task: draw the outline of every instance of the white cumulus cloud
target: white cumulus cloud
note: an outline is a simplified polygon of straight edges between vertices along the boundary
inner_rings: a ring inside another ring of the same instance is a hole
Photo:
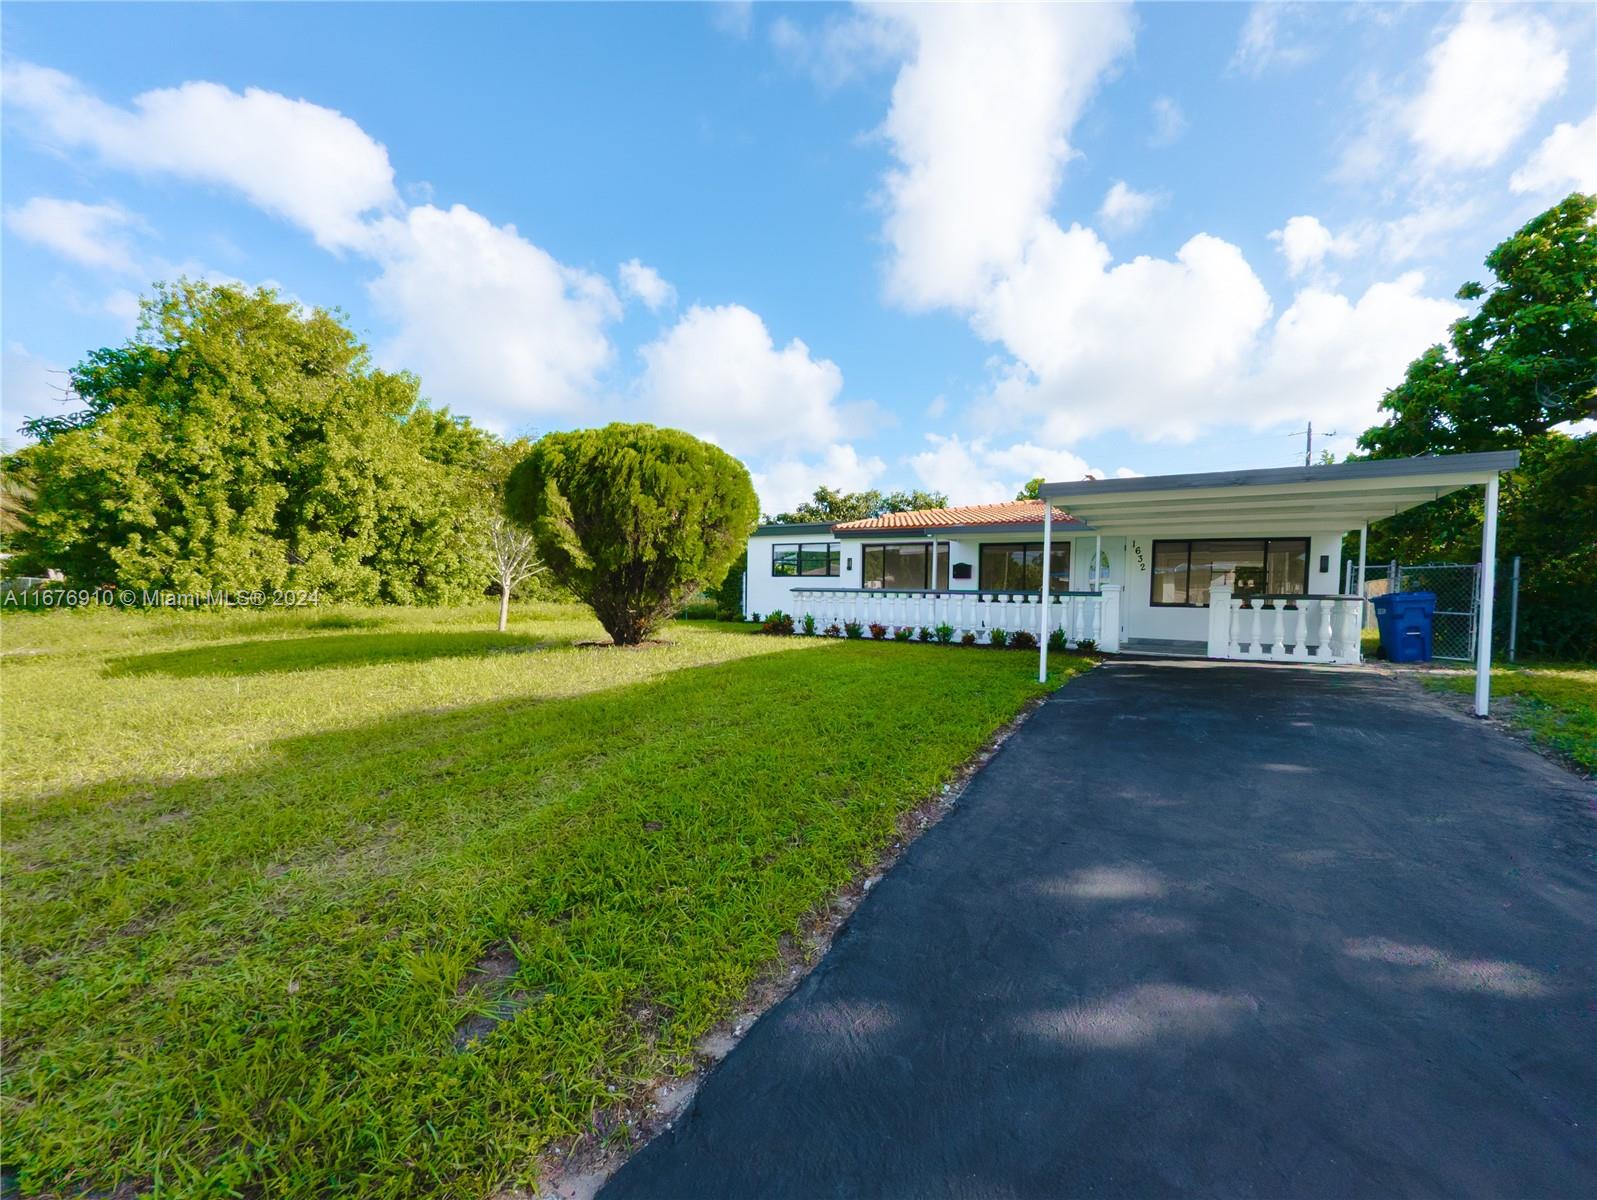
[[[407,207],[400,201],[386,150],[353,120],[329,108],[250,87],[241,94],[211,82],[143,92],[125,109],[106,103],[59,70],[13,63],[5,68],[6,102],[29,132],[60,151],[86,150],[113,167],[221,186],[302,228],[326,249],[358,255],[378,271],[368,285],[374,304],[394,327],[376,348],[381,362],[417,371],[428,396],[500,429],[518,427],[526,418],[577,413],[596,402],[599,375],[614,358],[607,326],[621,315],[621,303],[606,279],[563,263],[508,224],[499,224],[463,205]],[[196,264],[137,263],[110,235],[133,227],[132,220],[104,207],[37,200],[9,215],[14,228],[78,259],[153,274],[219,277]],[[664,302],[670,286],[635,259],[621,269],[645,303]],[[129,311],[125,292],[105,302],[120,315]]]
[[[1407,364],[1427,346],[1441,339],[1464,310],[1452,301],[1424,296],[1422,274],[1411,271],[1391,281],[1372,284],[1356,301],[1326,288],[1303,288],[1273,326],[1258,362],[1248,374],[1233,381],[1221,381],[1221,394],[1233,407],[1237,416],[1256,427],[1309,416],[1320,428],[1340,427],[1343,433],[1357,432],[1374,423],[1383,391],[1400,383]]]
[[[1443,333],[1456,308],[1423,296],[1417,276],[1375,286],[1355,300],[1332,291],[1327,277],[1297,293],[1282,315],[1238,245],[1206,233],[1194,233],[1171,258],[1143,256],[1117,262],[1099,233],[1078,223],[1065,227],[1052,214],[1075,120],[1131,41],[1125,12],[1065,7],[891,12],[912,33],[883,127],[895,162],[883,178],[890,294],[909,308],[946,308],[964,316],[978,335],[1004,351],[979,410],[987,439],[1023,430],[1038,445],[1063,446],[1094,433],[1120,428],[1144,439],[1190,440],[1208,429],[1374,411],[1383,390],[1399,381],[1406,361]],[[1276,232],[1299,273],[1354,249],[1353,234],[1334,234],[1312,217]],[[1005,484],[1009,477],[964,443],[940,442],[921,454],[918,465],[952,483],[962,470],[982,488]],[[1111,190],[1099,218],[1120,227],[1146,216],[1153,200],[1123,185]],[[1251,61],[1281,50],[1277,19],[1258,16]],[[1293,369],[1300,360],[1313,362],[1313,374]]]
[[[1348,234],[1335,235],[1315,217],[1306,215],[1290,217],[1282,229],[1269,233],[1270,239],[1276,242],[1286,261],[1289,275],[1296,277],[1317,269],[1328,256],[1344,257],[1355,253],[1359,246],[1358,239]]]
[[[1589,192],[1597,191],[1597,112],[1579,124],[1559,123],[1510,179],[1510,189],[1516,193],[1546,193],[1571,189]]]
[[[1091,469],[1083,458],[1068,449],[1049,447],[1026,441],[997,446],[979,438],[967,442],[956,435],[927,434],[928,448],[910,457],[909,463],[925,489],[947,493],[953,506],[1010,501],[1028,481],[1039,476],[1051,481],[1081,479],[1090,472],[1101,477],[1102,472]]]
[[[144,173],[160,173],[233,190],[255,205],[305,228],[324,248],[337,249],[359,244],[366,230],[363,217],[398,206],[393,169],[385,148],[348,117],[325,107],[254,87],[239,94],[217,83],[195,82],[143,92],[126,109],[101,100],[72,77],[53,69],[20,62],[6,65],[4,76],[6,106],[31,134],[61,149],[87,149],[109,165]]]
[[[884,179],[889,296],[911,310],[974,303],[1024,250],[1047,211],[1072,148],[1067,134],[1106,73],[1131,44],[1133,20],[1129,10],[1111,6],[1015,6],[903,6],[881,9],[882,19],[900,30],[912,48],[898,74],[883,131],[897,162]]]
[[[779,456],[765,462],[751,473],[763,512],[769,514],[790,510],[800,503],[811,498],[817,487],[824,485],[846,492],[867,490],[876,485],[886,468],[882,459],[873,455],[861,455],[851,443],[832,443],[825,446],[819,455],[811,458]]]
[[[1033,242],[1024,261],[990,292],[972,320],[979,334],[1003,344],[1016,359],[1016,368],[999,387],[999,394],[1039,414],[1046,440],[1064,442],[1092,432],[1123,426],[1148,437],[1193,437],[1203,425],[1228,414],[1214,395],[1215,386],[1242,371],[1271,309],[1269,295],[1236,246],[1204,233],[1189,239],[1172,261],[1144,256],[1113,266],[1110,251],[1093,231],[1077,226],[1065,231],[1050,223]]]
[[[130,235],[144,229],[142,219],[115,203],[97,204],[39,196],[6,211],[5,218],[8,225],[17,235],[82,265],[122,273],[138,271]]]
[[[778,349],[759,314],[736,304],[712,307],[692,306],[668,332],[639,350],[645,366],[638,386],[646,410],[653,419],[710,438],[736,454],[758,451],[792,441],[831,442],[838,439],[843,425],[836,403],[844,383],[841,371],[832,361],[814,358],[806,344],[796,337]]]
[[[676,290],[655,269],[644,264],[637,257],[619,265],[618,276],[622,293],[625,297],[638,299],[653,312],[676,303]]]
[[[1361,429],[1373,421],[1383,392],[1400,381],[1407,362],[1437,340],[1464,310],[1449,301],[1426,297],[1418,272],[1373,285],[1355,300],[1318,285],[1302,289],[1275,322],[1269,297],[1236,246],[1198,234],[1170,261],[1143,258],[1109,268],[1107,253],[1089,231],[1073,229],[1058,244],[1040,252],[1035,270],[988,319],[1017,359],[1016,367],[995,387],[996,411],[1019,416],[1047,441],[1064,442],[1107,429],[1123,428],[1144,439],[1186,440],[1224,424],[1260,427],[1304,418]]]
[[[1426,84],[1405,108],[1401,119],[1408,135],[1426,165],[1453,170],[1488,167],[1499,160],[1525,131],[1542,106],[1563,90],[1568,71],[1568,56],[1554,27],[1545,18],[1517,6],[1469,5],[1428,54]]]
[[[1118,179],[1109,188],[1098,210],[1098,216],[1108,230],[1119,232],[1129,232],[1141,226],[1167,199],[1159,192],[1139,192]]]
[[[461,204],[445,210],[427,204],[374,224],[366,241],[382,270],[369,286],[374,302],[398,329],[377,351],[383,361],[417,371],[429,396],[502,427],[528,416],[572,413],[592,393],[595,376],[612,358],[605,326],[621,314],[618,299],[602,277],[564,265],[508,225],[498,226]]]

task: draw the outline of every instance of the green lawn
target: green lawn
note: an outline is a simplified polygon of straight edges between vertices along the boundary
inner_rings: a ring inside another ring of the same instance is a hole
[[[740,997],[801,923],[893,838],[897,817],[932,792],[1039,688],[1031,654],[755,636],[742,627],[679,623],[663,645],[625,651],[574,644],[603,635],[579,610],[549,605],[521,611],[507,636],[492,633],[492,611],[35,613],[4,618],[4,1163],[20,1169],[25,1193],[157,1184],[169,1195],[473,1195],[532,1178],[541,1148],[590,1128],[594,1114],[641,1095],[652,1076],[688,1065],[690,1048]],[[1083,660],[1054,655],[1056,673],[1083,670]]]
[[[1497,663],[1492,670],[1493,715],[1503,716],[1527,731],[1537,741],[1561,753],[1588,772],[1597,774],[1597,666],[1584,664],[1511,666]],[[1433,675],[1426,680],[1430,687],[1464,693],[1473,693],[1475,682],[1474,672],[1458,675]],[[1496,700],[1507,698],[1508,704],[1498,705]]]

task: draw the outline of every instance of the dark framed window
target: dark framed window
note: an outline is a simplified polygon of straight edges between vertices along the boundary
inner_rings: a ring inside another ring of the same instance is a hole
[[[1043,543],[1033,543],[985,543],[979,547],[979,573],[978,588],[982,591],[1041,591]],[[1050,593],[1069,591],[1070,574],[1070,543],[1057,541],[1051,545],[1049,583]]]
[[[840,576],[840,543],[805,543],[801,544],[775,544],[772,548],[772,576]]]
[[[949,585],[949,542],[936,543],[937,568],[935,584],[931,582],[932,543],[923,541],[901,543],[869,544],[862,546],[862,586],[869,589],[946,590]]]
[[[1308,592],[1309,538],[1286,539],[1221,539],[1153,542],[1150,603],[1155,606],[1208,607],[1211,587],[1229,587],[1235,596],[1270,595],[1302,595]]]
[[[803,576],[840,576],[840,544],[806,544],[800,546],[799,565],[799,573]]]

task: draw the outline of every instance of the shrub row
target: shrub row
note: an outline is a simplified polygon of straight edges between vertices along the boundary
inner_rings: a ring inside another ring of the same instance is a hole
[[[776,610],[767,615],[761,626],[762,633],[781,635],[803,634],[861,640],[868,634],[872,640],[916,641],[933,644],[949,645],[955,642],[956,628],[946,624],[915,629],[905,626],[894,628],[875,622],[866,625],[852,620],[841,625],[834,622],[821,630],[813,614],[805,614],[798,622],[789,614]],[[966,647],[982,645],[1023,650],[1038,649],[1037,637],[1031,632],[1024,630],[1010,632],[1000,628],[985,630],[985,639],[975,631],[968,631],[959,636],[958,643]],[[1063,651],[1069,648],[1063,631],[1055,630],[1049,635],[1050,650]],[[1079,642],[1075,648],[1082,652],[1093,652],[1097,644],[1089,639]],[[759,614],[754,614],[753,620],[759,621]]]

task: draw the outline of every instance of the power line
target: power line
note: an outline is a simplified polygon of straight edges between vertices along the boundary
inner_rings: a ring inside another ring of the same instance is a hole
[[[1301,436],[1305,438],[1303,465],[1307,467],[1312,465],[1313,453],[1312,446],[1314,434],[1312,421],[1309,421],[1305,430],[1291,432],[1282,436],[1289,436],[1294,437]],[[1337,431],[1323,431],[1320,437],[1325,438],[1337,436]]]

